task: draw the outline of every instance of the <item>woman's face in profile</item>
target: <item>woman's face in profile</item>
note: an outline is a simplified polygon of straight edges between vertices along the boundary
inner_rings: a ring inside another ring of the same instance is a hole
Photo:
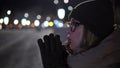
[[[80,45],[82,42],[84,30],[84,24],[83,26],[80,22],[76,21],[72,21],[70,25],[70,28],[68,30],[68,43],[70,44],[69,46],[73,51],[77,51],[75,50],[80,49]]]

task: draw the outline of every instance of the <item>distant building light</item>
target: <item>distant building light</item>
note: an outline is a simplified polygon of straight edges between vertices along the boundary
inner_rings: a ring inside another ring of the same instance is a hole
[[[50,21],[51,19],[52,18],[48,16],[47,18],[46,16],[46,21]]]
[[[25,18],[24,17],[21,21],[22,25],[25,26],[26,26],[26,22],[27,22]]]
[[[1,25],[4,21],[3,18],[1,18],[0,21]]]
[[[39,20],[35,20],[34,23],[34,24],[37,28],[40,24],[40,21]]]
[[[54,4],[58,4],[59,2],[59,0],[54,0]]]
[[[26,20],[26,25],[30,25],[30,20]]]
[[[19,21],[18,19],[15,19],[14,22],[15,25],[18,25]]]
[[[11,14],[11,10],[8,10],[7,13],[9,16]]]
[[[61,28],[65,25],[63,23],[59,23],[58,26],[60,28]]]
[[[7,25],[8,25],[9,21],[9,17],[4,17],[4,24]]]
[[[41,15],[37,15],[37,19],[41,19]]]
[[[56,26],[56,27],[61,28],[64,26],[63,22],[58,20],[54,20],[54,22]]]
[[[51,20],[49,23],[50,28],[51,27],[55,26],[54,25],[54,24]]]
[[[30,14],[26,13],[25,12],[24,17],[28,18],[30,16],[28,15]]]
[[[57,12],[59,19],[63,19],[65,16],[65,9],[61,9],[63,8],[57,10],[59,11]]]
[[[66,4],[69,3],[69,0],[64,0],[65,5]]]
[[[49,22],[48,21],[44,21],[41,26],[43,28],[45,28],[49,26]]]
[[[73,7],[72,6],[68,6],[68,10],[71,11],[73,10]]]
[[[58,20],[54,20],[54,24],[56,25],[60,22]]]

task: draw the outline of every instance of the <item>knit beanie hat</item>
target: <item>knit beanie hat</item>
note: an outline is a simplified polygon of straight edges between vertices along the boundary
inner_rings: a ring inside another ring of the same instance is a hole
[[[80,21],[80,23],[82,23],[85,27],[85,28],[89,30],[98,37],[102,39],[109,35],[112,31],[113,33],[114,27],[113,28],[114,22],[114,18],[113,13],[112,2],[111,4],[110,0],[88,0],[84,1],[80,3],[75,7],[74,8],[72,12],[71,11],[68,18],[71,19],[69,18],[74,18],[76,20]]]

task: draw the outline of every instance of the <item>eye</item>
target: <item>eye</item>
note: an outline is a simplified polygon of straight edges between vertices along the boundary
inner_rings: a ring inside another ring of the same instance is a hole
[[[78,21],[72,18],[70,21],[70,28],[73,33],[76,29],[81,23]]]
[[[76,22],[75,25],[75,27],[77,27],[81,24]]]

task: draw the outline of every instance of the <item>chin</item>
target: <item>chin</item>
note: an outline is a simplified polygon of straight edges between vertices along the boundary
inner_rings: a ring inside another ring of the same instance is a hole
[[[74,45],[70,44],[70,48],[71,50],[75,50],[76,48]]]

